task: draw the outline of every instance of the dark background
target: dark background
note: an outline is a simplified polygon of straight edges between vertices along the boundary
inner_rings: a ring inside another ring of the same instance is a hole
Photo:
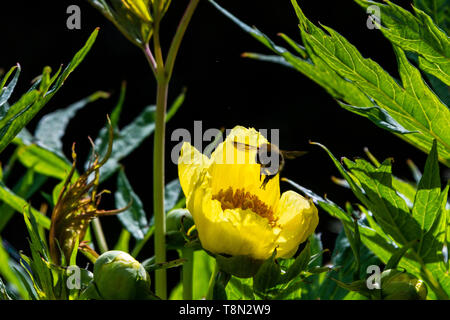
[[[184,87],[188,88],[186,102],[167,126],[167,137],[175,128],[185,128],[193,132],[193,120],[202,120],[204,130],[211,128],[231,128],[237,125],[259,128],[280,129],[280,148],[288,150],[311,150],[307,156],[288,162],[283,175],[320,194],[342,205],[348,200],[356,201],[351,192],[333,184],[329,177],[339,174],[325,152],[308,144],[309,139],[327,145],[337,157],[345,156],[351,158],[364,156],[363,148],[367,146],[378,159],[394,157],[394,174],[412,179],[405,162],[409,157],[422,168],[427,156],[395,136],[377,127],[369,121],[344,110],[320,87],[298,72],[278,65],[241,58],[244,51],[269,53],[264,47],[223,16],[206,1],[201,1],[182,45],[176,65],[169,98],[171,102]],[[95,27],[100,26],[101,30],[97,41],[86,59],[70,77],[64,86],[36,118],[79,100],[98,90],[110,91],[113,95],[110,99],[96,102],[83,109],[70,124],[64,140],[67,156],[75,140],[80,158],[85,159],[90,147],[87,136],[95,137],[116,102],[121,82],[126,79],[128,86],[127,97],[120,125],[125,126],[147,105],[155,103],[155,81],[143,55],[138,48],[128,42],[115,27],[85,1],[23,1],[2,1],[0,5],[0,26],[1,34],[0,67],[6,70],[19,61],[22,67],[22,73],[12,101],[16,100],[29,86],[32,79],[40,73],[46,64],[56,70],[62,62],[67,64],[73,55],[84,43]],[[379,63],[393,76],[398,77],[395,56],[389,43],[378,31],[366,28],[367,14],[353,1],[324,1],[304,0],[299,2],[307,17],[335,29],[355,45],[365,57],[370,57]],[[297,20],[289,0],[223,0],[219,3],[250,25],[254,25],[280,43],[276,33],[283,32],[300,42]],[[152,213],[152,137],[123,162],[128,176],[136,192],[142,199],[148,215]],[[174,0],[162,26],[163,47],[167,48],[188,0]],[[17,216],[10,224],[2,236],[20,249],[25,249],[23,221]],[[318,230],[322,235],[325,247],[332,249],[338,226],[322,211]],[[66,26],[66,7],[77,3],[81,8],[82,30],[68,30]],[[102,219],[110,247],[114,245],[121,227],[115,217]],[[176,144],[168,141],[166,182],[177,178],[177,168],[169,160],[171,148]],[[112,209],[111,197],[103,202],[104,209]],[[140,258],[145,258],[152,254],[149,244]],[[115,190],[114,178],[105,187]],[[8,150],[0,158],[3,163],[7,160]],[[27,128],[32,130],[36,123],[34,119]],[[33,200],[34,207],[39,207],[39,200]],[[50,181],[49,191],[57,181]],[[283,190],[289,189],[288,185],[282,184]],[[410,1],[396,2],[407,5]]]

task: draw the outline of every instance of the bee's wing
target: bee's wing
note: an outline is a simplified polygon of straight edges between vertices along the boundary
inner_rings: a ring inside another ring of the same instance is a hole
[[[253,146],[243,143],[235,141],[233,141],[234,146],[239,150],[244,151],[253,150],[257,150],[257,147]]]
[[[298,157],[302,156],[308,153],[307,151],[284,151],[283,149],[282,154],[286,159],[294,159]]]

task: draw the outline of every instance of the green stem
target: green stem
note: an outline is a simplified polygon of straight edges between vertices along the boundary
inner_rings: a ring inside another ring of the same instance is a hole
[[[183,248],[182,251],[182,258],[186,259],[186,261],[183,265],[182,270],[183,296],[183,300],[192,300],[193,298],[193,276],[194,250],[191,248]]]
[[[16,148],[13,153],[11,157],[9,159],[3,171],[2,181],[5,183],[11,173],[12,170],[18,158],[18,154],[19,148]]]
[[[217,262],[215,260],[214,268],[209,281],[208,289],[206,297],[206,300],[211,300],[213,299],[213,295],[215,283],[219,269]]]
[[[107,242],[106,241],[99,218],[94,218],[96,219],[92,220],[92,225],[93,229],[97,242],[97,244],[101,253],[107,252],[108,250]]]
[[[169,80],[171,77],[177,55],[183,38],[188,26],[200,0],[190,0],[190,1],[180,22],[175,35],[170,46],[166,61],[166,66],[167,76]]]
[[[166,262],[165,227],[164,192],[165,149],[165,120],[167,104],[168,84],[164,79],[158,78],[155,127],[153,165],[153,187],[155,231],[155,238],[154,242],[155,248],[155,257],[156,263],[161,263]],[[166,269],[155,270],[155,294],[162,299],[167,299],[166,274]]]
[[[155,230],[155,226],[151,226],[145,235],[144,238],[136,243],[135,246],[132,251],[131,255],[136,259],[142,249],[150,238],[153,236]]]
[[[155,13],[153,41],[155,56],[153,56],[149,46],[144,47],[144,52],[153,71],[156,77],[157,85],[157,92],[153,162],[153,189],[155,232],[154,246],[156,264],[166,262],[165,223],[164,196],[165,145],[165,125],[169,84],[176,56],[178,53],[181,42],[188,25],[199,0],[191,0],[181,21],[170,47],[168,57],[168,67],[166,69],[160,41],[160,26],[162,3],[158,0],[154,2],[153,7]],[[155,294],[162,299],[167,299],[167,277],[165,269],[155,270]]]

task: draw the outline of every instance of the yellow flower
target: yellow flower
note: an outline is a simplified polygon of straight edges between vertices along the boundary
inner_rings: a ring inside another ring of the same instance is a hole
[[[278,258],[290,258],[296,251],[300,243],[304,242],[314,231],[318,223],[318,210],[311,201],[292,191],[285,192],[280,196],[279,176],[277,175],[268,182],[265,189],[261,188],[260,165],[256,161],[256,148],[247,148],[250,150],[241,150],[235,147],[234,141],[257,147],[269,142],[256,130],[238,126],[233,129],[224,142],[220,144],[209,158],[201,153],[188,143],[183,144],[178,165],[180,183],[187,200],[187,208],[192,214],[203,248],[214,254],[249,257],[254,260],[267,260],[276,249]]]

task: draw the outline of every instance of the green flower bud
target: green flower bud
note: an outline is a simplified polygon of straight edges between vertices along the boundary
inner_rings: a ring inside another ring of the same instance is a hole
[[[381,275],[381,288],[382,298],[385,300],[425,300],[427,296],[427,288],[424,282],[421,280],[408,273],[393,269],[389,269],[384,271]]]
[[[152,295],[150,288],[151,281],[150,277],[144,268],[140,263],[127,253],[120,251],[108,251],[100,256],[96,261],[94,265],[94,281],[98,294],[102,299],[113,300],[151,299]]]
[[[187,209],[177,209],[169,212],[166,217],[166,229],[168,232],[175,231],[183,231],[186,233],[194,224],[193,219],[190,213]]]
[[[185,209],[177,209],[168,213],[166,217],[166,241],[168,249],[178,249],[183,248],[186,243],[186,237],[189,230],[194,224],[192,217],[189,211]]]

